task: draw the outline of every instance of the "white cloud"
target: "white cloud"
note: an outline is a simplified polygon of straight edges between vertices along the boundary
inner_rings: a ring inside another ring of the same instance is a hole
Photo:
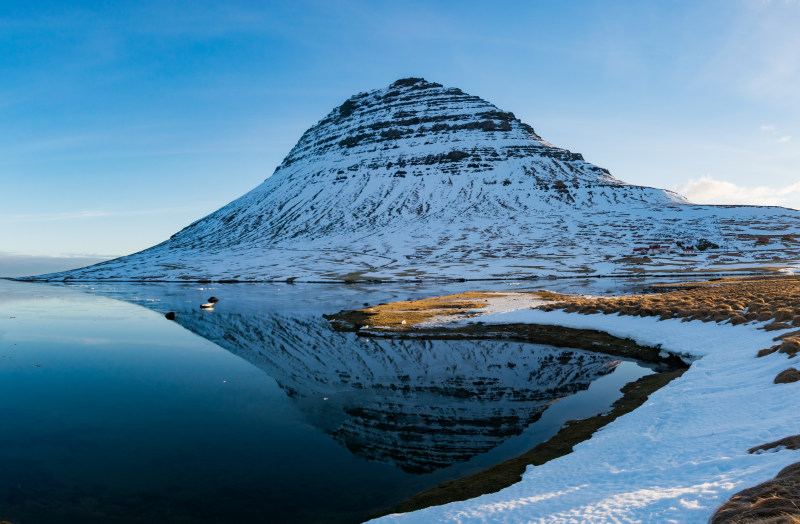
[[[778,136],[778,131],[775,125],[769,124],[771,125],[761,125],[760,128],[761,132],[773,136]],[[785,135],[780,137],[775,141],[778,143],[786,143],[790,141],[792,137],[789,135]]]
[[[718,180],[709,175],[705,175],[697,180],[691,180],[675,189],[692,201],[699,204],[735,204],[758,205],[778,205],[798,208],[800,200],[800,182],[777,188],[766,186],[758,186],[754,187],[740,186],[728,181]]]

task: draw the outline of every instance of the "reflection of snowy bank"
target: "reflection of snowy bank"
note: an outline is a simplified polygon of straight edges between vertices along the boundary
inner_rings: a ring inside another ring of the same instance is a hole
[[[186,311],[177,318],[183,326],[257,366],[272,377],[306,415],[307,419],[353,452],[368,459],[392,463],[407,472],[427,473],[487,452],[536,422],[553,402],[588,388],[593,381],[613,371],[621,361],[602,354],[559,349],[518,342],[450,340],[378,340],[331,332],[328,323],[321,319],[236,311],[229,310],[203,316]]]
[[[642,407],[607,426],[571,454],[537,467],[529,467],[521,482],[502,491],[466,501],[405,514],[386,517],[385,521],[408,522],[456,521],[461,522],[706,522],[716,508],[735,492],[771,478],[784,467],[800,459],[800,451],[787,450],[750,456],[748,448],[797,433],[800,417],[795,400],[800,398],[800,384],[773,384],[774,377],[789,366],[785,355],[776,354],[756,359],[757,350],[774,345],[775,332],[765,332],[752,325],[729,326],[710,323],[610,315],[584,315],[526,310],[480,316],[486,324],[523,322],[602,330],[617,336],[632,338],[642,345],[661,344],[664,349],[700,358],[684,375],[652,395]]]

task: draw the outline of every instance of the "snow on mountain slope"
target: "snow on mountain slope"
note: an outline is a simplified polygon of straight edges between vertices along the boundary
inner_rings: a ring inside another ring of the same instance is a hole
[[[671,191],[632,185],[616,180],[607,170],[586,162],[581,155],[550,145],[516,117],[475,96],[420,79],[407,78],[386,88],[352,96],[304,134],[270,178],[248,193],[148,250],[83,269],[37,277],[41,279],[200,280],[315,280],[520,277],[549,274],[620,273],[638,269],[649,261],[629,259],[634,246],[681,240],[684,246],[716,245],[718,250],[689,257],[673,256],[653,264],[659,268],[698,268],[720,263],[775,263],[775,259],[797,259],[798,242],[791,235],[800,223],[800,212],[781,208],[697,206]]]

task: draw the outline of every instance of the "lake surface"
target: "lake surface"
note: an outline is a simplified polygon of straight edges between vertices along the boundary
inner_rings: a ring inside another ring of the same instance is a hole
[[[338,285],[236,284],[99,284],[67,286],[0,281],[0,519],[19,524],[59,522],[361,522],[371,514],[442,482],[470,474],[520,454],[554,435],[565,421],[607,412],[624,384],[652,372],[647,366],[600,354],[506,341],[401,341],[369,339],[332,331],[321,315],[373,303],[454,293],[469,289],[525,290],[542,288],[595,293],[636,289],[644,283],[605,280],[520,283]],[[213,311],[198,309],[213,294],[221,299]],[[178,313],[175,322],[164,318],[167,311]]]

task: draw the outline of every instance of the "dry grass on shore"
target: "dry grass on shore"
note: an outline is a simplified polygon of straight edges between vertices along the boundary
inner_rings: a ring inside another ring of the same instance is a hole
[[[576,295],[564,295],[544,290],[519,293],[530,295],[532,299],[552,301],[537,308],[547,311],[559,309],[568,312],[587,314],[614,314],[638,316],[656,316],[662,319],[678,319],[738,323],[773,321],[765,326],[767,330],[800,327],[800,276],[769,276],[765,277],[733,277],[685,284],[653,286],[650,290],[655,293],[612,297],[587,297]],[[476,313],[485,308],[491,300],[506,297],[508,293],[476,291],[418,300],[394,302],[335,314],[332,319],[349,322],[352,326],[367,326],[400,330],[406,330],[421,322],[442,315],[468,315]],[[793,344],[800,348],[800,332],[784,336],[784,352],[789,352]]]
[[[646,317],[655,316],[664,319],[680,318],[686,321],[695,320],[741,324],[751,322],[766,322],[764,330],[785,330],[800,326],[800,276],[761,276],[756,277],[732,277],[675,285],[656,285],[649,289],[655,293],[612,297],[588,297],[577,295],[565,295],[543,290],[519,293],[514,295],[529,295],[532,299],[550,301],[536,308],[546,311],[561,310],[572,313],[591,314],[614,314]],[[344,311],[327,317],[340,329],[378,328],[393,331],[407,331],[424,321],[437,317],[457,315],[468,317],[478,314],[489,305],[490,301],[509,297],[509,293],[476,291],[419,300],[395,302],[351,311]],[[800,329],[782,334],[776,338],[777,345],[758,351],[759,357],[778,352],[791,358],[800,353]]]
[[[458,315],[467,316],[487,306],[490,299],[508,297],[506,293],[476,291],[418,300],[401,301],[367,307],[351,311],[345,311],[325,317],[337,324],[338,329],[348,325],[355,328],[368,326],[373,327],[386,328],[397,331],[406,330],[419,323],[432,318],[440,316]],[[545,291],[548,296],[560,296]]]
[[[640,316],[657,316],[662,319],[677,318],[719,322],[728,321],[734,325],[754,321],[774,321],[766,329],[786,329],[793,326],[800,327],[800,277],[785,276],[778,277],[727,278],[683,285],[677,290],[672,286],[654,286],[653,290],[665,289],[663,293],[614,297],[591,298],[576,296],[564,296],[556,303],[540,306],[544,310],[562,309],[567,312],[576,312],[586,314],[601,313]]]
[[[800,276],[773,276],[769,277],[738,277],[686,284],[677,289],[673,286],[654,286],[653,291],[664,288],[665,292],[657,294],[591,298],[576,296],[566,296],[556,302],[538,307],[546,311],[560,309],[569,312],[592,314],[598,313],[643,316],[657,316],[662,319],[681,318],[685,321],[694,320],[724,322],[739,324],[750,322],[769,322],[763,328],[767,330],[784,330],[800,326]],[[790,359],[800,353],[800,329],[776,336],[777,344],[759,351],[756,356],[762,357],[776,352],[786,354]]]
[[[795,463],[783,469],[774,479],[744,490],[736,494],[716,511],[710,520],[710,524],[785,524],[800,523],[800,508],[797,503],[800,499],[800,463]]]

